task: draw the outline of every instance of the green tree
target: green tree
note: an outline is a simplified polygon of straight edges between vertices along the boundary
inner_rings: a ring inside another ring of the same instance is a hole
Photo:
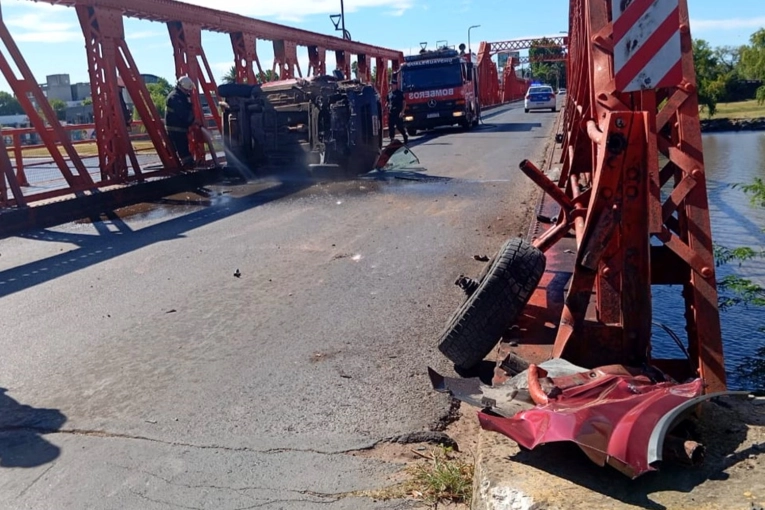
[[[750,36],[750,45],[746,45],[740,48],[740,57],[739,72],[744,79],[755,80],[765,80],[765,29],[760,29]]]
[[[563,48],[547,38],[544,38],[532,41],[529,51],[529,55],[531,71],[533,78],[556,87],[566,87],[567,78],[565,61],[554,61],[548,59],[559,59],[564,57],[565,53]]]
[[[16,97],[9,93],[8,92],[0,91],[0,115],[21,115],[25,113],[24,110]]]
[[[758,105],[762,106],[761,105],[765,104],[765,85],[763,85],[758,88],[756,92],[756,97]]]
[[[700,39],[695,39],[693,43],[694,66],[696,74],[698,91],[699,104],[708,111],[710,116],[714,116],[721,93],[726,90],[726,80],[720,78],[722,77],[720,61],[714,50],[707,41]]]
[[[66,120],[66,112],[67,106],[65,101],[58,99],[49,99],[49,103],[56,115],[58,120],[61,121]]]
[[[171,92],[174,87],[164,78],[159,78],[157,83],[151,83],[146,85],[148,91],[153,104],[154,104],[160,116],[164,116],[166,109],[166,101],[167,95]]]
[[[232,83],[236,83],[237,72],[236,71],[236,66],[232,65],[225,75],[223,75],[221,79],[222,83],[230,84]]]
[[[261,80],[261,82],[267,82],[276,81],[280,79],[280,78],[279,74],[270,69],[268,69],[262,73]]]
[[[717,282],[720,292],[720,308],[724,310],[733,306],[765,307],[765,288],[748,279],[733,275],[728,275]],[[737,373],[754,388],[765,389],[765,342],[750,355],[746,357],[736,368]],[[765,251],[757,251],[749,247],[741,247],[733,249],[717,246],[715,252],[717,266],[732,263],[738,263],[757,258],[765,258]],[[753,207],[765,207],[765,180],[757,178],[750,184],[734,186],[742,189],[750,198]],[[759,334],[765,333],[765,328],[761,328]]]

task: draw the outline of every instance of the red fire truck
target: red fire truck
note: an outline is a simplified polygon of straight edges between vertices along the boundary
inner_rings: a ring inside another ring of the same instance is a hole
[[[462,52],[446,47],[431,51],[422,51],[418,55],[406,56],[400,70],[399,81],[406,100],[406,108],[404,120],[408,135],[413,136],[420,130],[431,129],[440,126],[460,125],[467,129],[478,124],[480,116],[477,70],[469,55],[464,52],[464,45],[459,45]]]

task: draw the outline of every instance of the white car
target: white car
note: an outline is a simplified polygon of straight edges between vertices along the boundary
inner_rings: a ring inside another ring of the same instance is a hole
[[[551,86],[542,85],[538,86],[533,86],[529,88],[525,97],[524,106],[525,111],[527,114],[530,110],[541,109],[549,109],[554,112],[557,111],[557,98]]]

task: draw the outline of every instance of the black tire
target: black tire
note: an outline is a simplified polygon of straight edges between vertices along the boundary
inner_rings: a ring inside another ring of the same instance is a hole
[[[491,351],[504,333],[514,322],[530,298],[542,277],[546,264],[546,259],[543,253],[522,239],[510,239],[502,247],[493,260],[489,262],[486,274],[475,291],[454,314],[441,336],[438,345],[439,350],[460,369],[470,369],[480,363]]]
[[[527,108],[524,109],[525,113],[529,113],[529,109]]]
[[[557,113],[557,109],[558,108],[555,107],[551,108],[551,111],[555,113],[556,111]]]

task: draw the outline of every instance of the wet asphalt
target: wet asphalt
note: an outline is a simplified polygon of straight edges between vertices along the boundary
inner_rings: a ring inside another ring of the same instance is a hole
[[[405,502],[358,499],[357,493],[390,485],[401,465],[346,454],[407,433],[434,429],[449,412],[449,399],[430,390],[427,366],[449,374],[452,368],[434,346],[441,330],[463,297],[453,282],[459,274],[477,274],[483,265],[473,255],[491,255],[506,238],[526,234],[537,193],[516,167],[526,157],[541,163],[550,136],[555,113],[524,113],[522,107],[512,106],[486,112],[483,125],[471,131],[445,129],[412,138],[411,145],[421,164],[410,170],[368,174],[354,181],[313,184],[270,179],[243,185],[213,185],[206,197],[190,194],[143,206],[99,223],[76,223],[0,241],[0,509],[213,508],[313,509],[404,508]]]

